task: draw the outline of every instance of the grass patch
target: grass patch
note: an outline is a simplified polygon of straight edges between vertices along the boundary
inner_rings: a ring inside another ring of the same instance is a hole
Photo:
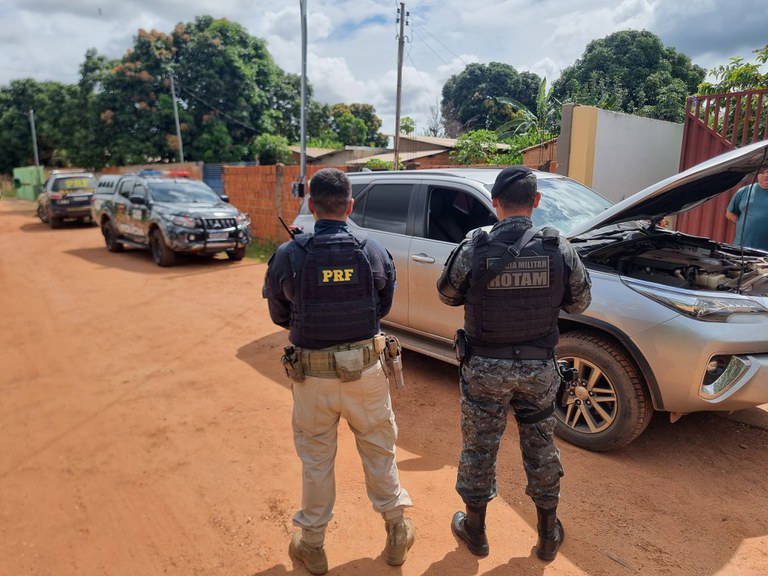
[[[270,241],[265,241],[261,242],[255,242],[248,245],[246,252],[246,256],[255,260],[261,263],[266,263],[274,252],[278,245],[276,242]]]
[[[17,193],[16,188],[12,184],[4,183],[0,183],[0,198],[17,198]]]

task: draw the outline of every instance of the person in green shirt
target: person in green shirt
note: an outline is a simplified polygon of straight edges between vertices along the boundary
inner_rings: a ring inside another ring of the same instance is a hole
[[[755,182],[749,185],[741,187],[733,196],[727,208],[726,218],[737,225],[734,240],[735,245],[755,248],[768,251],[768,166],[763,166],[759,171]]]

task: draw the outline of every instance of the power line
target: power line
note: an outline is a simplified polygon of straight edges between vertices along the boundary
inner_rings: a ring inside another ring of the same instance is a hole
[[[179,89],[189,95],[196,100],[202,103],[206,106],[234,123],[238,124],[245,128],[254,132],[258,132],[256,129],[231,116],[212,105],[200,97],[196,95],[193,91],[187,88],[182,85],[179,85]]]
[[[415,25],[421,29],[432,38],[439,44],[447,51],[460,61],[466,66],[469,65],[463,59],[462,57],[458,55],[454,52],[439,39],[430,32],[423,25],[417,24]],[[437,55],[437,53],[433,49],[432,51]],[[432,48],[428,46],[430,49]]]

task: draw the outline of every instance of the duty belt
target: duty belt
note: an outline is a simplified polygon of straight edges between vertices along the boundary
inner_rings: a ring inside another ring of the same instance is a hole
[[[536,346],[526,345],[511,345],[507,344],[499,345],[488,344],[484,343],[480,344],[476,344],[470,341],[469,346],[470,354],[484,357],[502,359],[537,360],[546,360],[554,358],[554,349]]]
[[[339,374],[334,353],[349,350],[361,350],[363,355],[363,370],[372,366],[378,362],[381,350],[376,349],[374,338],[320,349],[307,349],[295,348],[300,354],[302,368],[305,375],[323,378],[337,378]]]

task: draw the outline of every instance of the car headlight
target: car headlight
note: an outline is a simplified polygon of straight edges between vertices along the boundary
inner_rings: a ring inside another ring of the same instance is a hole
[[[236,216],[236,222],[238,226],[245,226],[250,225],[250,219],[248,215],[248,214],[241,213]]]
[[[171,218],[172,223],[178,226],[188,228],[193,228],[197,227],[197,223],[196,219],[191,217],[179,215],[176,215]]]
[[[756,301],[744,296],[735,296],[723,294],[703,295],[684,290],[625,279],[624,283],[633,290],[648,297],[677,312],[702,321],[725,322],[729,316],[736,314],[753,314],[768,315],[768,309]]]

